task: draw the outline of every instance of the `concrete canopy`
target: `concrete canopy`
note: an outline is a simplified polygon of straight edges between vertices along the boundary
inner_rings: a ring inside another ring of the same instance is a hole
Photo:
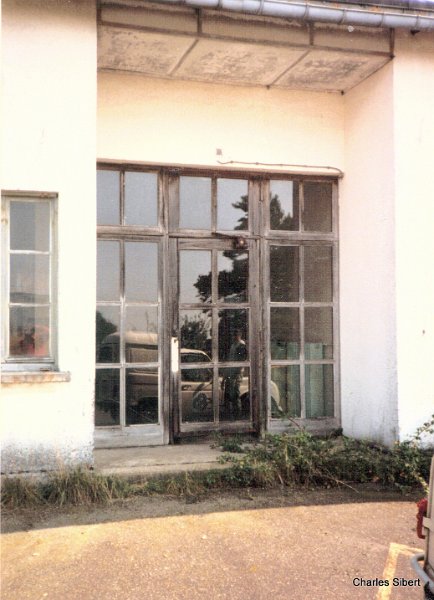
[[[137,72],[153,77],[242,85],[335,92],[347,92],[391,60],[391,38],[389,30],[318,24],[309,25],[281,19],[232,14],[174,6],[165,6],[149,3],[133,4],[126,2],[107,5],[102,3],[99,25],[98,69]]]

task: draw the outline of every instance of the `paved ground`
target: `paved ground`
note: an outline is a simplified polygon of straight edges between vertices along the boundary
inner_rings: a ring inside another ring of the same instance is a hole
[[[414,531],[415,503],[391,495],[386,502],[379,494],[356,493],[349,491],[324,490],[319,492],[262,492],[258,491],[222,494],[191,504],[184,500],[138,499],[107,509],[76,509],[66,512],[3,514],[2,570],[2,600],[176,600],[217,599],[240,600],[350,600],[420,600],[423,596],[421,587],[393,587],[393,577],[415,580],[408,558],[422,546]],[[354,578],[369,580],[389,578],[390,586],[354,586]]]
[[[220,449],[211,447],[209,442],[202,443],[148,447],[98,449],[94,450],[95,469],[104,474],[115,474],[125,476],[145,476],[158,474],[177,473],[188,471],[200,471],[224,467],[217,460],[223,454]]]

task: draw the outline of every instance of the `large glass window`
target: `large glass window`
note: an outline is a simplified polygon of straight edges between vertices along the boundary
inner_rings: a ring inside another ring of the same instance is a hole
[[[336,233],[333,228],[332,184],[328,182],[272,180],[269,185],[269,222],[272,238],[268,245],[269,284],[268,307],[268,337],[270,414],[272,418],[317,418],[334,416],[336,359],[336,336],[337,310],[334,286],[336,263]]]
[[[97,366],[96,377],[96,426],[117,425],[139,425],[159,422],[159,379],[160,373],[159,310],[158,262],[159,246],[157,241],[131,241],[119,239],[117,240],[98,240],[97,265],[96,357]]]
[[[99,236],[97,248],[96,364],[95,409],[95,425],[100,426],[127,426],[156,424],[160,421],[161,372],[161,352],[160,333],[161,329],[160,282],[160,236],[144,238],[143,232],[155,230],[158,225],[158,177],[156,173],[108,170],[100,170],[97,177],[98,191],[98,221],[104,233],[104,226],[111,225],[110,232]],[[135,227],[138,235],[131,235],[131,226]]]
[[[3,221],[4,225],[2,233],[3,242],[2,255],[3,260],[2,297],[4,302],[2,344],[2,362],[11,368],[15,365],[20,365],[24,368],[43,368],[44,364],[54,363],[55,350],[54,345],[55,332],[53,291],[54,287],[53,259],[54,251],[54,209],[55,197],[40,197],[35,195],[23,196],[10,195],[2,198]]]

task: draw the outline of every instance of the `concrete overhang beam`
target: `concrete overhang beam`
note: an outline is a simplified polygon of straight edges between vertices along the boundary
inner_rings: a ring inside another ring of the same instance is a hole
[[[337,25],[300,23],[283,19],[250,16],[150,3],[128,3],[103,3],[100,10],[98,60],[99,69],[137,72],[152,77],[199,81],[214,83],[337,92],[345,92],[357,85],[388,62],[392,56],[391,32],[387,29],[350,27]]]

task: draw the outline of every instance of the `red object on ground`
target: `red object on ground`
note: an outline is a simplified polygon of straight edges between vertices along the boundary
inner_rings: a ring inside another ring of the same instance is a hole
[[[427,514],[428,499],[424,498],[417,503],[418,511],[416,516],[417,522],[417,534],[419,538],[424,539],[426,537],[423,533],[423,519]]]

